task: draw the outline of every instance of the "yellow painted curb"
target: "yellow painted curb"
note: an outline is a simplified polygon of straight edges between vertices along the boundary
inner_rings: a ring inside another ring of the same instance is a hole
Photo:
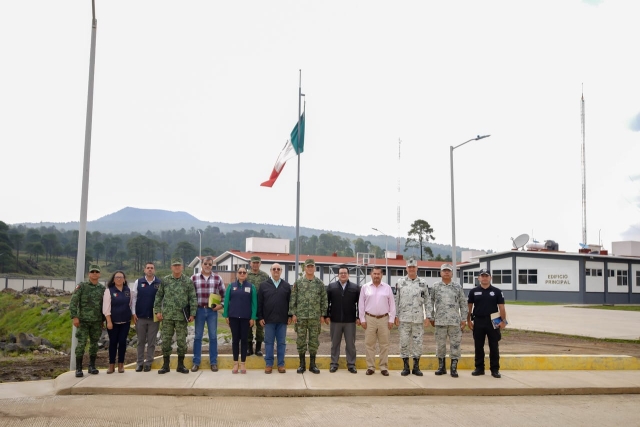
[[[500,370],[640,370],[640,360],[634,356],[616,355],[500,355]],[[438,370],[438,360],[432,355],[420,358],[420,368],[425,371]],[[265,365],[263,357],[249,356],[246,361],[246,369],[264,369]],[[464,370],[474,370],[474,355],[463,355],[459,360],[458,368]],[[232,355],[218,355],[218,369],[232,369],[233,364]],[[401,370],[403,366],[403,360],[398,356],[389,356],[388,362],[390,370]],[[299,365],[299,356],[287,355],[285,359],[285,367],[290,370],[295,370]],[[330,366],[330,356],[317,356],[316,363],[319,369],[328,370]],[[365,356],[356,356],[356,369],[367,369]],[[202,354],[201,369],[209,370],[209,356]],[[152,365],[152,369],[159,369],[162,365],[162,356],[157,356]],[[185,360],[185,367],[191,368],[193,355],[187,354]],[[339,369],[347,369],[345,357],[341,356],[339,360]],[[171,366],[174,370],[177,365],[177,355],[173,354],[171,358]],[[136,363],[125,366],[128,369],[135,369]],[[488,356],[485,360],[485,368],[489,367]],[[447,358],[447,370],[451,362]],[[307,368],[309,361],[308,354],[306,360]],[[410,360],[410,367],[414,362]]]

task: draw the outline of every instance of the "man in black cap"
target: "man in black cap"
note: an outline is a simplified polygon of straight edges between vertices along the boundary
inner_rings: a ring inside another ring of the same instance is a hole
[[[491,285],[491,277],[490,272],[486,269],[481,269],[479,273],[480,286],[475,287],[469,292],[468,301],[468,314],[467,316],[468,324],[473,333],[475,348],[475,369],[472,373],[473,376],[485,375],[484,359],[485,355],[484,349],[485,337],[488,337],[490,354],[490,363],[491,375],[495,378],[500,378],[499,365],[499,341],[501,337],[500,331],[506,327],[506,316],[504,296],[501,290]],[[494,328],[494,324],[491,318],[491,314],[499,312],[501,320],[497,328]]]

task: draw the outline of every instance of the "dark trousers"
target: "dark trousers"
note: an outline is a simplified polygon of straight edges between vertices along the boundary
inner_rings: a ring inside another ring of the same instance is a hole
[[[331,367],[338,367],[342,337],[344,334],[346,359],[348,367],[355,367],[356,357],[355,337],[356,335],[356,326],[355,322],[347,323],[335,322],[331,322],[330,325],[331,349]]]
[[[234,318],[229,318],[229,324],[232,335],[232,346],[233,360],[238,361],[239,352],[241,362],[246,362],[249,326],[250,319]]]
[[[475,347],[475,368],[484,370],[484,366],[485,350],[484,352],[485,337],[488,337],[490,356],[489,355],[491,372],[499,371],[499,341],[501,337],[500,331],[498,329],[494,329],[490,317],[484,318],[475,318],[474,323],[473,335]]]
[[[113,329],[107,329],[109,340],[109,364],[116,364],[116,352],[118,356],[118,363],[124,363],[125,359],[126,343],[130,327],[130,322],[113,324]]]

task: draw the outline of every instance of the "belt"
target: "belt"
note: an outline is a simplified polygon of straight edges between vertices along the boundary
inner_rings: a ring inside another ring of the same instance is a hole
[[[485,318],[490,318],[490,315],[473,315],[474,318],[482,319]]]
[[[389,315],[388,313],[381,315],[374,315],[370,313],[366,312],[365,311],[365,315],[376,318],[376,319],[380,319],[388,316]]]
[[[199,304],[198,307],[205,308],[210,308],[208,304]]]

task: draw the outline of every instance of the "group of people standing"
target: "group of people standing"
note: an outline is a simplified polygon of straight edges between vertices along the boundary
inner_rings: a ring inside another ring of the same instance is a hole
[[[275,361],[278,373],[285,373],[286,329],[292,323],[297,334],[296,344],[300,361],[297,374],[307,371],[306,353],[309,353],[309,372],[320,374],[316,361],[322,322],[330,326],[331,348],[330,373],[338,371],[341,344],[344,339],[347,371],[356,375],[356,327],[361,326],[365,332],[367,375],[375,374],[376,343],[379,347],[379,367],[382,375],[388,376],[389,331],[395,326],[399,328],[401,357],[403,361],[402,377],[411,374],[422,376],[419,365],[422,353],[424,328],[429,324],[435,327],[436,355],[439,363],[436,375],[446,374],[446,342],[449,338],[450,376],[458,377],[457,367],[463,330],[468,325],[473,332],[475,347],[475,376],[484,374],[484,344],[487,336],[489,341],[491,374],[500,379],[498,341],[505,322],[494,328],[490,315],[497,312],[506,320],[503,292],[491,285],[491,275],[486,269],[479,272],[480,285],[470,291],[467,298],[460,284],[453,281],[452,265],[444,264],[440,268],[441,280],[429,287],[417,274],[417,261],[411,257],[406,264],[407,275],[398,280],[395,294],[389,285],[382,282],[382,267],[372,267],[371,281],[360,287],[349,280],[349,271],[345,266],[339,269],[338,279],[327,287],[315,276],[316,268],[314,259],[305,260],[303,274],[292,286],[282,278],[282,266],[277,263],[272,265],[268,274],[260,269],[261,259],[254,255],[250,261],[251,269],[238,268],[235,281],[225,286],[220,276],[212,271],[213,257],[204,257],[201,272],[190,277],[183,274],[182,259],[171,259],[171,274],[161,280],[156,277],[154,263],[146,263],[143,276],[129,286],[123,271],[116,271],[105,287],[99,283],[100,269],[96,264],[89,267],[89,281],[78,284],[71,300],[70,313],[77,330],[76,377],[83,376],[82,360],[87,339],[90,343],[88,374],[98,374],[95,363],[102,326],[105,321],[110,340],[108,374],[115,372],[116,355],[119,372],[123,372],[126,341],[131,323],[135,324],[138,339],[136,372],[149,372],[154,358],[156,338],[160,320],[163,362],[158,374],[170,373],[170,357],[174,332],[177,340],[177,372],[190,373],[185,365],[187,325],[195,319],[192,372],[200,370],[204,324],[208,328],[210,370],[217,373],[217,311],[221,311],[232,333],[233,373],[246,373],[246,356],[254,354],[265,357],[265,374],[272,374]]]

